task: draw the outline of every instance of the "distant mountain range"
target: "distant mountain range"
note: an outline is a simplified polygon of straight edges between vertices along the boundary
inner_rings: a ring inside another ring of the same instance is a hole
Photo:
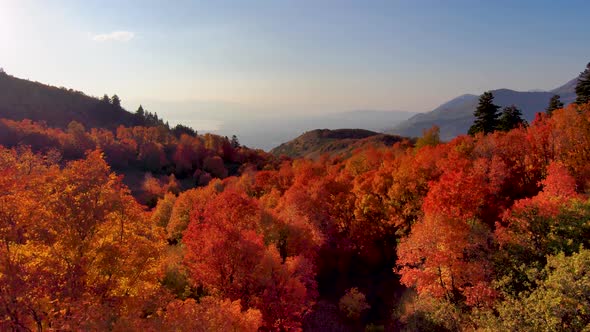
[[[401,136],[384,134],[362,129],[338,129],[334,130],[324,129],[316,129],[305,133],[294,139],[271,150],[271,153],[277,156],[287,156],[293,158],[298,158],[302,157],[307,158],[314,159],[326,154],[333,156],[341,156],[346,157],[352,154],[354,150],[370,146],[375,147],[379,147],[390,146],[402,140]]]
[[[440,126],[441,140],[449,140],[459,135],[466,134],[469,128],[473,124],[474,118],[473,113],[477,106],[478,102],[479,96],[470,94],[466,94],[455,98],[441,105],[430,112],[418,114],[385,131],[387,133],[396,134],[409,137],[417,137],[422,135],[424,129],[428,129],[435,125]],[[522,111],[525,118],[529,122],[533,120],[537,112],[543,112],[547,106],[550,98],[555,94],[559,94],[563,103],[567,105],[576,99],[575,88],[578,78],[574,78],[563,85],[550,91],[535,91],[523,92],[506,89],[491,90],[494,96],[494,103],[502,107],[515,105]]]

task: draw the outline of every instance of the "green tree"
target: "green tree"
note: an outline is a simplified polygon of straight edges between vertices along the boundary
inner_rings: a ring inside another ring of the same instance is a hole
[[[232,147],[234,148],[238,148],[240,147],[240,143],[236,135],[232,135],[231,141],[230,142]]]
[[[522,117],[522,112],[514,105],[510,105],[512,106],[505,107],[502,112],[498,122],[497,130],[508,131],[518,127],[521,125],[526,125],[526,121]]]
[[[136,112],[137,116],[141,117],[139,118],[144,118],[145,112],[142,106],[143,105],[140,105],[137,110]]]
[[[582,249],[579,253],[575,253],[571,256],[567,256],[563,253],[547,257],[547,266],[544,271],[545,279],[538,281],[539,287],[527,295],[507,299],[499,309],[500,321],[503,326],[500,330],[523,331],[586,331],[590,325],[590,250]]]
[[[121,106],[121,101],[119,97],[118,97],[115,93],[111,99],[111,102],[115,107],[120,108]]]
[[[106,104],[110,104],[111,101],[108,95],[107,94],[103,94],[105,95],[101,98],[101,102]]]
[[[584,104],[590,102],[590,63],[588,63],[585,70],[580,74],[575,90],[577,97],[575,102],[579,105]]]
[[[494,97],[491,91],[489,91],[482,94],[479,99],[479,103],[474,113],[475,118],[474,124],[470,128],[468,133],[471,135],[474,135],[480,132],[487,134],[492,132],[496,130],[498,126],[498,118],[499,114],[498,111],[500,107],[494,104],[493,101]]]
[[[418,139],[415,145],[416,149],[419,149],[425,146],[435,146],[441,143],[440,136],[440,127],[439,127],[435,125],[429,129],[427,130],[423,130],[423,136],[419,138]]]
[[[546,113],[549,115],[551,115],[554,110],[563,108],[564,106],[563,102],[561,102],[560,97],[559,95],[555,95],[550,99],[548,107],[546,109]]]

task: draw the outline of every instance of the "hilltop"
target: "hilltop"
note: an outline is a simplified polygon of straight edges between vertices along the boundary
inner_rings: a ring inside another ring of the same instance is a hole
[[[390,146],[403,140],[401,136],[393,135],[383,134],[368,130],[360,129],[338,129],[334,130],[326,129],[318,129],[306,132],[298,137],[269,151],[276,156],[287,156],[293,158],[307,158],[314,159],[324,154],[333,156],[340,155],[350,155],[354,150],[365,147],[371,146],[375,147],[386,146]]]
[[[125,126],[146,125],[146,121],[132,113],[125,110],[119,105],[106,102],[82,92],[62,87],[57,87],[12,76],[5,73],[0,73],[0,118],[5,118],[15,120],[29,119],[33,121],[44,121],[48,126],[64,128],[72,121],[76,121],[82,124],[87,128],[103,128],[114,129],[121,125]]]

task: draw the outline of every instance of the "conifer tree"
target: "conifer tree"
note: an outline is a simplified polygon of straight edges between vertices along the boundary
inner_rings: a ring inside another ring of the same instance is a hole
[[[239,148],[240,146],[239,140],[238,139],[236,135],[232,135],[232,137],[230,143],[233,148]]]
[[[109,96],[107,94],[103,94],[105,95],[101,98],[101,102],[106,104],[110,104],[110,101],[111,103]]]
[[[575,102],[579,105],[585,104],[590,102],[590,63],[588,63],[585,70],[580,74],[575,90],[577,97]]]
[[[550,99],[548,107],[546,109],[546,113],[549,115],[551,115],[554,110],[563,108],[564,105],[562,101],[561,103],[560,97],[559,95],[555,95]]]
[[[475,118],[474,124],[470,128],[468,132],[470,135],[474,135],[477,133],[482,132],[486,134],[490,133],[496,130],[498,126],[498,118],[499,114],[498,111],[500,107],[494,104],[493,101],[494,97],[491,91],[487,91],[482,94],[479,99],[479,103],[474,113]]]
[[[141,117],[139,118],[144,118],[145,112],[142,106],[143,105],[140,105],[137,110],[136,112],[137,116]]]
[[[122,107],[121,106],[121,101],[119,97],[115,94],[111,99],[111,101],[112,105],[113,105],[118,108]]]
[[[518,127],[521,125],[526,125],[526,121],[522,117],[522,112],[514,105],[510,105],[512,106],[505,107],[502,112],[498,122],[498,130],[507,131]]]

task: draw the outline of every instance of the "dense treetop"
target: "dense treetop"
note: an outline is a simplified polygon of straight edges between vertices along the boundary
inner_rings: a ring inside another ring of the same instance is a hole
[[[345,157],[272,161],[259,157],[220,136],[173,135],[156,127],[120,127],[116,133],[98,129],[88,130],[73,121],[65,131],[29,121],[0,120],[2,143],[11,147],[0,147],[0,257],[0,304],[0,330],[191,330],[283,331],[305,329],[344,330],[374,329],[401,330],[583,330],[590,322],[587,312],[587,277],[590,206],[590,103],[554,110],[551,116],[542,113],[528,126],[460,137],[448,143],[439,142],[437,127],[427,131],[417,142],[401,141],[390,147],[364,147]],[[141,166],[153,173],[143,181],[147,191],[156,193],[153,210],[139,204],[115,172]],[[187,190],[179,183],[189,178],[197,185],[197,176],[201,186]],[[243,170],[232,173],[227,164],[242,162]]]

